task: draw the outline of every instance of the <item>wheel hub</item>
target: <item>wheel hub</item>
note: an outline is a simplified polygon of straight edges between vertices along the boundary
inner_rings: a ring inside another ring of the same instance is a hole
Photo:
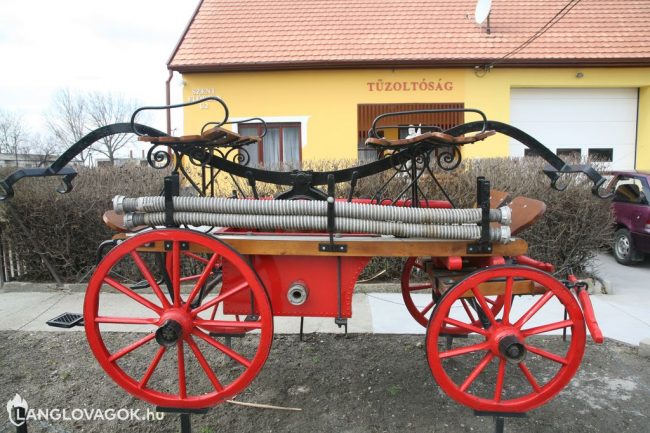
[[[617,242],[616,247],[620,256],[626,256],[629,254],[630,246],[628,241],[629,240],[624,237],[620,237]]]
[[[517,364],[521,362],[525,359],[527,352],[524,344],[517,336],[513,335],[507,335],[500,339],[498,346],[500,354],[509,362]]]
[[[158,343],[162,346],[166,346],[166,347],[174,345],[182,335],[182,329],[181,325],[177,322],[173,320],[167,320],[156,330],[156,334],[155,338]]]
[[[187,311],[178,308],[174,308],[164,312],[161,316],[160,324],[155,333],[156,342],[162,346],[168,347],[177,343],[179,339],[183,339],[190,334],[193,326],[191,316]]]

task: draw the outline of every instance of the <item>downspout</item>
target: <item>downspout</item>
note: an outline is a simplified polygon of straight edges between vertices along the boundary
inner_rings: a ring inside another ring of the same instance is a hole
[[[170,68],[168,78],[166,81],[166,105],[169,106],[171,105],[170,84],[173,77],[173,72]],[[166,112],[167,135],[171,135],[171,109],[167,107]]]

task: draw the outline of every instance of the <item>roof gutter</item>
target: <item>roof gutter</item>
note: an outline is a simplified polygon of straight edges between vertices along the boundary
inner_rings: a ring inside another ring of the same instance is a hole
[[[436,68],[481,67],[497,61],[497,59],[465,59],[451,60],[447,59],[439,60],[380,60],[358,61],[328,61],[280,62],[236,63],[206,64],[169,64],[168,69],[183,73],[212,72],[234,72],[267,71],[322,69],[375,69],[408,68]],[[496,67],[544,68],[563,67],[644,67],[650,66],[650,58],[628,58],[608,59],[604,58],[586,59],[566,58],[568,59],[515,59],[497,63]]]

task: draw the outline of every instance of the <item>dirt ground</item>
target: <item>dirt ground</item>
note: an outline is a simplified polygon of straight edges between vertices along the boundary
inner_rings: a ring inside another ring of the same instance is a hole
[[[440,390],[433,379],[426,361],[422,336],[402,335],[307,335],[302,343],[293,335],[276,336],[267,364],[248,389],[236,398],[240,401],[302,408],[301,412],[293,412],[243,407],[225,403],[202,415],[193,416],[193,431],[197,433],[237,432],[338,432],[353,433],[376,432],[494,432],[493,418],[475,417],[472,411],[455,403]],[[650,432],[650,360],[639,357],[636,348],[608,340],[603,346],[588,344],[581,370],[564,391],[548,404],[529,413],[527,418],[506,420],[506,432]],[[128,395],[108,378],[91,354],[83,332],[1,332],[0,337],[0,405],[19,393],[34,408],[134,408],[144,412],[151,406]],[[163,421],[36,421],[29,424],[29,432],[180,432],[178,415],[167,414]],[[0,432],[14,432],[3,409]]]

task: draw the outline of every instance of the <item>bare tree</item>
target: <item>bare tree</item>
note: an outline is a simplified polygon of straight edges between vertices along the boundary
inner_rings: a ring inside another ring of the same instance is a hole
[[[120,95],[96,92],[86,94],[74,93],[67,89],[62,89],[55,96],[47,121],[48,126],[54,137],[62,144],[67,147],[75,143],[91,131],[110,124],[129,121],[132,114],[138,106],[134,100],[128,100]],[[116,134],[101,139],[90,148],[79,154],[80,161],[84,164],[89,162],[92,153],[98,153],[107,157],[112,166],[117,152],[125,147],[131,140],[131,134]]]
[[[131,115],[139,107],[135,100],[129,100],[120,95],[116,95],[111,93],[103,93],[95,92],[86,95],[86,104],[91,128],[94,129],[116,123],[130,121]],[[111,166],[114,163],[116,153],[132,141],[132,134],[116,134],[101,139],[93,148],[93,150],[107,157]]]
[[[35,134],[30,139],[30,153],[35,155],[39,158],[36,162],[38,167],[50,165],[58,156],[62,149],[59,140],[55,137],[51,135],[41,135]]]
[[[57,92],[53,100],[53,104],[49,112],[46,117],[48,127],[55,139],[59,141],[59,145],[66,148],[70,146],[78,141],[89,132],[88,124],[87,105],[85,98],[79,94],[74,94],[68,89],[62,89]],[[78,155],[79,159],[84,165],[88,159],[91,150],[85,150]]]
[[[17,167],[19,165],[18,154],[26,152],[26,147],[27,133],[23,127],[23,124],[21,116],[12,112],[4,110],[0,110],[0,152],[4,153],[13,154],[15,158],[15,163]]]

